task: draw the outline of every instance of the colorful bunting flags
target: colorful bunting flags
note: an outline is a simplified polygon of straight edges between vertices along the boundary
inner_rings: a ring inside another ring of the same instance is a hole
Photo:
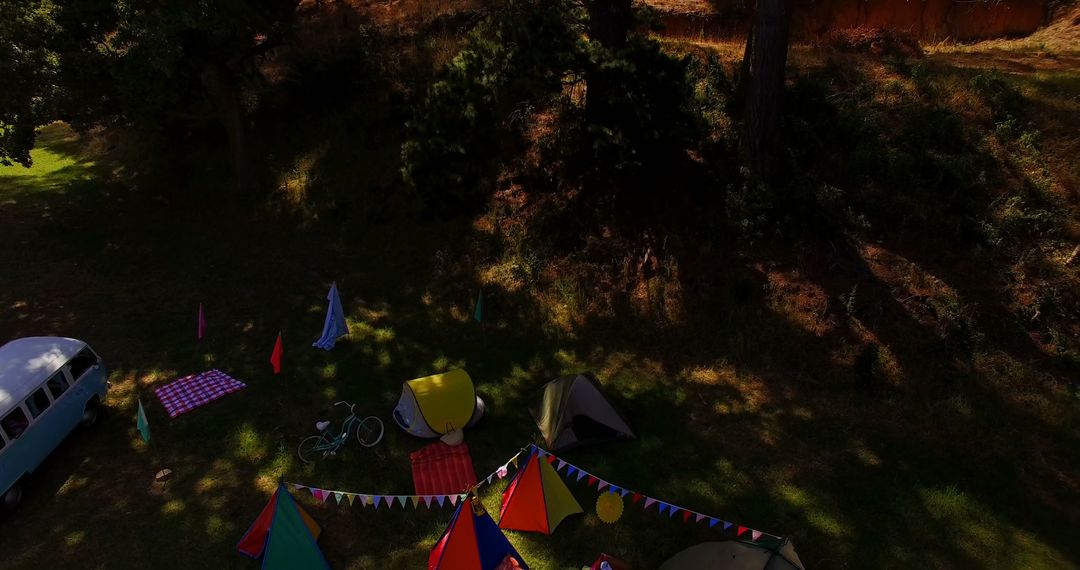
[[[683,522],[688,523],[692,517],[696,524],[706,520],[710,529],[721,524],[724,532],[735,525],[735,537],[741,537],[749,531],[751,541],[756,542],[763,537],[777,539],[781,537],[703,514],[613,484],[587,472],[576,466],[536,447],[537,454],[542,457],[567,479],[573,478],[578,482],[587,477],[586,487],[591,487],[595,484],[602,497],[612,497],[617,494],[623,499],[631,494],[631,503],[636,505],[644,499],[642,509],[647,510],[654,505],[658,505],[657,512],[672,518],[679,512]],[[351,506],[358,497],[362,506],[372,505],[377,509],[382,502],[390,509],[396,502],[404,510],[410,501],[417,510],[421,501],[426,508],[431,508],[434,503],[443,508],[448,501],[451,506],[457,506],[459,502],[467,500],[469,494],[427,495],[372,495],[326,490],[293,483],[287,483],[295,490],[308,489],[317,502],[326,502],[329,497],[334,497],[339,505],[346,499]],[[496,476],[501,479],[506,477],[511,466],[516,469],[523,450],[484,479],[479,479],[484,484],[489,484]]]
[[[564,460],[537,448],[539,454],[546,456],[549,461],[556,461],[560,467],[555,471],[561,472],[563,466],[567,467],[563,477],[569,478],[576,475],[576,481],[580,482],[583,478],[588,477],[586,486],[591,487],[597,482],[597,491],[602,491],[606,488],[610,494],[619,493],[623,498],[632,493],[632,504],[637,504],[644,498],[643,510],[647,510],[654,505],[659,505],[657,512],[661,514],[666,513],[670,519],[681,512],[683,522],[688,523],[692,516],[696,524],[708,519],[710,529],[723,522],[723,530],[730,528],[734,524],[716,518],[669,503],[664,502],[652,497],[617,486],[599,478]],[[736,535],[741,536],[750,530],[751,540],[755,542],[764,536],[777,539],[781,537],[738,525]]]

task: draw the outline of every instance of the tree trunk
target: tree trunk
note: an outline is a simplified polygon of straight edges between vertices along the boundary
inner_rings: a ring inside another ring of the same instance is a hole
[[[591,0],[587,5],[589,17],[588,34],[591,41],[596,41],[608,51],[616,51],[625,48],[633,18],[631,0]],[[602,70],[595,70],[586,77],[587,90],[586,95],[586,121],[595,124],[606,124],[609,119],[608,102],[615,85],[608,73]]]
[[[248,160],[245,119],[239,91],[234,75],[226,64],[208,64],[203,74],[203,80],[214,102],[219,119],[227,135],[231,166],[233,175],[234,192],[241,195],[247,193],[250,188],[250,167]]]
[[[790,12],[790,0],[758,0],[753,30],[749,33],[746,54],[750,61],[743,61],[743,68],[747,71],[745,132],[746,136],[745,150],[750,173],[753,178],[769,183],[776,183],[780,164],[780,135],[782,104],[789,36]]]

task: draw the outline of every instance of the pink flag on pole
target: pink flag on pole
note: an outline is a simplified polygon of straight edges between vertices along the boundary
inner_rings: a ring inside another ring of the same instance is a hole
[[[204,315],[203,307],[202,303],[199,303],[197,317],[197,340],[201,340],[205,334],[207,324]]]

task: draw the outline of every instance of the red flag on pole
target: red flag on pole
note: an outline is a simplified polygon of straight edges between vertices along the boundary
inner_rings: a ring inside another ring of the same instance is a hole
[[[274,370],[274,374],[279,374],[281,370],[281,365],[283,353],[283,343],[281,334],[279,331],[270,360]]]

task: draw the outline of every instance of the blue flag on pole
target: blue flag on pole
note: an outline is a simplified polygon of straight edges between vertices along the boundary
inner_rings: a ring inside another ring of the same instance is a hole
[[[145,442],[149,443],[151,439],[151,434],[149,426],[141,400],[141,399],[138,400],[137,421],[137,428]]]
[[[327,312],[321,337],[312,346],[326,350],[331,350],[335,345],[337,339],[345,335],[349,332],[339,294],[335,283],[333,283],[327,296],[328,304]]]

